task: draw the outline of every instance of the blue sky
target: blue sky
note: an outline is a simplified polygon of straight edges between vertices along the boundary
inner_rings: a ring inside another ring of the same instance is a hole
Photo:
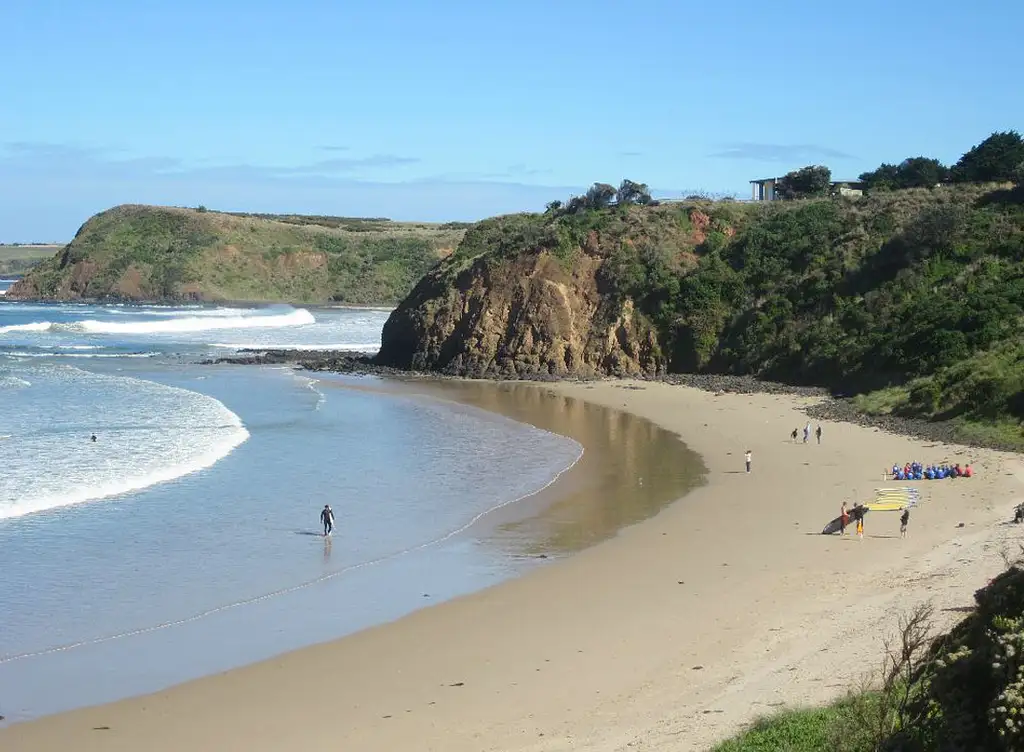
[[[491,214],[532,209],[599,181],[616,183],[623,177],[650,183],[656,195],[696,192],[747,194],[749,180],[820,162],[841,179],[907,156],[930,155],[949,162],[995,130],[1024,129],[1024,97],[1020,96],[1020,33],[1024,26],[1024,4],[990,0],[962,3],[910,0],[727,2],[560,0],[329,2],[325,0],[181,0],[5,1],[0,14],[0,241],[68,240],[89,215],[120,202],[201,205],[219,209],[385,216],[411,220],[474,220]]]

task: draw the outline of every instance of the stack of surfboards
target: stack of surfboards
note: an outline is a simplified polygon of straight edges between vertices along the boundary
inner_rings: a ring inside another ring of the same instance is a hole
[[[870,511],[901,511],[907,508],[916,506],[920,500],[920,494],[919,489],[911,487],[896,487],[876,489],[874,500],[859,504],[854,507],[862,510],[865,514]],[[837,516],[824,527],[822,534],[829,535],[840,531],[842,527],[841,518]],[[849,517],[848,525],[854,525],[854,518],[853,509],[848,511]]]
[[[876,489],[874,500],[865,504],[870,511],[901,511],[906,508],[916,506],[920,500],[920,494],[919,489],[911,487],[896,487]]]

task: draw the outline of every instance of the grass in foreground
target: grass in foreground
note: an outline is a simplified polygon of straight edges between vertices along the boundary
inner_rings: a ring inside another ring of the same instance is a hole
[[[876,748],[871,732],[861,720],[877,705],[872,694],[863,694],[849,697],[832,705],[820,708],[787,710],[758,720],[744,733],[713,748],[713,752],[820,752],[825,749],[839,752],[867,752]]]

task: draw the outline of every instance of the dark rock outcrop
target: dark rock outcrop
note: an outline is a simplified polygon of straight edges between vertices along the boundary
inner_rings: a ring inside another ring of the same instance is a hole
[[[543,249],[506,259],[484,254],[458,270],[458,260],[446,261],[427,274],[386,321],[377,363],[408,370],[425,370],[472,377],[593,376],[656,376],[664,372],[665,364],[653,327],[636,311],[630,299],[621,300],[603,293],[598,272],[605,258],[585,248],[569,267]]]

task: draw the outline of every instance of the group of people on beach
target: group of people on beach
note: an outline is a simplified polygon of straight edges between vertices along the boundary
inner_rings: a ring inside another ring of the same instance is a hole
[[[970,464],[962,468],[959,463],[951,466],[947,463],[925,466],[918,462],[906,463],[902,468],[895,463],[887,473],[891,473],[891,478],[895,480],[928,480],[963,477],[968,478],[972,477],[974,472]]]
[[[811,435],[811,424],[809,421],[803,429],[803,443],[808,443]],[[814,431],[818,445],[821,444],[822,438],[822,428],[820,423]],[[791,434],[791,439],[796,444],[799,431],[799,429],[794,428]]]
[[[852,510],[848,510],[845,500],[841,505],[840,518],[840,535],[846,535],[846,529],[852,516],[856,524],[856,534],[859,539],[863,540],[864,530],[864,518],[867,508],[862,505],[855,505]],[[905,539],[906,537],[910,514],[909,507],[903,509],[900,518],[900,536]]]

